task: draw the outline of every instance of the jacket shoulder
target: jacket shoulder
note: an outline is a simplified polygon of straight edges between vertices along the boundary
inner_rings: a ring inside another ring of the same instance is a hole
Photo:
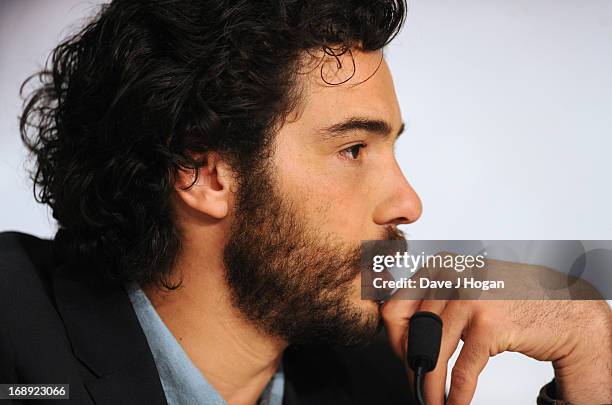
[[[24,341],[31,343],[36,335],[42,337],[45,333],[41,329],[44,323],[40,321],[41,307],[45,312],[54,313],[50,292],[51,288],[50,273],[52,265],[52,242],[19,232],[1,232],[0,237],[0,324],[4,326],[0,332],[0,356],[3,360],[0,364],[0,379],[4,381],[14,381],[17,370],[16,358]]]
[[[13,306],[26,298],[40,298],[51,296],[51,273],[54,266],[54,258],[51,240],[43,239],[20,232],[1,232],[0,237],[0,296],[9,301]],[[5,302],[0,297],[0,312],[5,311],[9,303]]]

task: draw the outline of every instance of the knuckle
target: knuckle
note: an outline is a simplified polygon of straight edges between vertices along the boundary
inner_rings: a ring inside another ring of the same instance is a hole
[[[475,325],[479,328],[483,330],[488,332],[495,331],[499,324],[499,319],[489,312],[487,311],[481,311],[478,315],[477,319],[475,321]]]
[[[452,383],[456,388],[460,389],[468,386],[471,380],[468,371],[464,368],[460,366],[455,366],[452,371],[451,376]]]

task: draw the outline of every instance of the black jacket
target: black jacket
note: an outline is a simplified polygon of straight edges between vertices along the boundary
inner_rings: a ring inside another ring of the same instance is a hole
[[[36,403],[116,405],[121,404],[144,405],[167,404],[151,351],[126,293],[121,285],[94,282],[84,277],[69,275],[53,254],[52,242],[21,233],[0,233],[0,384],[20,383],[69,384],[70,401],[37,400]],[[376,344],[364,349],[334,349],[327,347],[289,347],[283,357],[285,380],[284,404],[413,404],[403,367],[382,336]]]

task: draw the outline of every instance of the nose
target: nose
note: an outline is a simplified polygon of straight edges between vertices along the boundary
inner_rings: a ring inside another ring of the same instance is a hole
[[[383,187],[379,191],[381,199],[374,211],[374,222],[379,225],[397,225],[413,223],[418,220],[422,213],[422,203],[419,196],[407,180],[396,161],[387,177],[386,175],[379,185]]]

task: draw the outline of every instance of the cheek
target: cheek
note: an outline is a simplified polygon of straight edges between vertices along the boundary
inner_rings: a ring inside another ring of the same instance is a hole
[[[304,147],[296,148],[287,143],[279,145],[276,161],[276,176],[279,181],[280,188],[288,199],[292,201],[297,211],[306,218],[311,227],[325,233],[335,234],[349,240],[361,240],[375,237],[376,232],[373,220],[373,198],[372,191],[374,184],[367,184],[371,179],[359,174],[359,170],[348,166],[343,162],[330,159],[329,156],[320,156],[306,152]]]
[[[370,200],[367,189],[365,189],[359,184],[343,183],[330,185],[327,189],[324,195],[328,201],[329,207],[327,223],[350,239],[362,239],[364,234],[369,229],[366,227],[372,223],[371,218]]]
[[[367,188],[361,183],[342,178],[342,176],[328,177],[319,174],[317,181],[312,181],[294,184],[298,197],[297,203],[308,219],[311,225],[325,233],[330,233],[338,235],[347,240],[359,240],[366,239],[368,235],[373,231],[367,228],[373,225],[372,218],[371,199]]]

